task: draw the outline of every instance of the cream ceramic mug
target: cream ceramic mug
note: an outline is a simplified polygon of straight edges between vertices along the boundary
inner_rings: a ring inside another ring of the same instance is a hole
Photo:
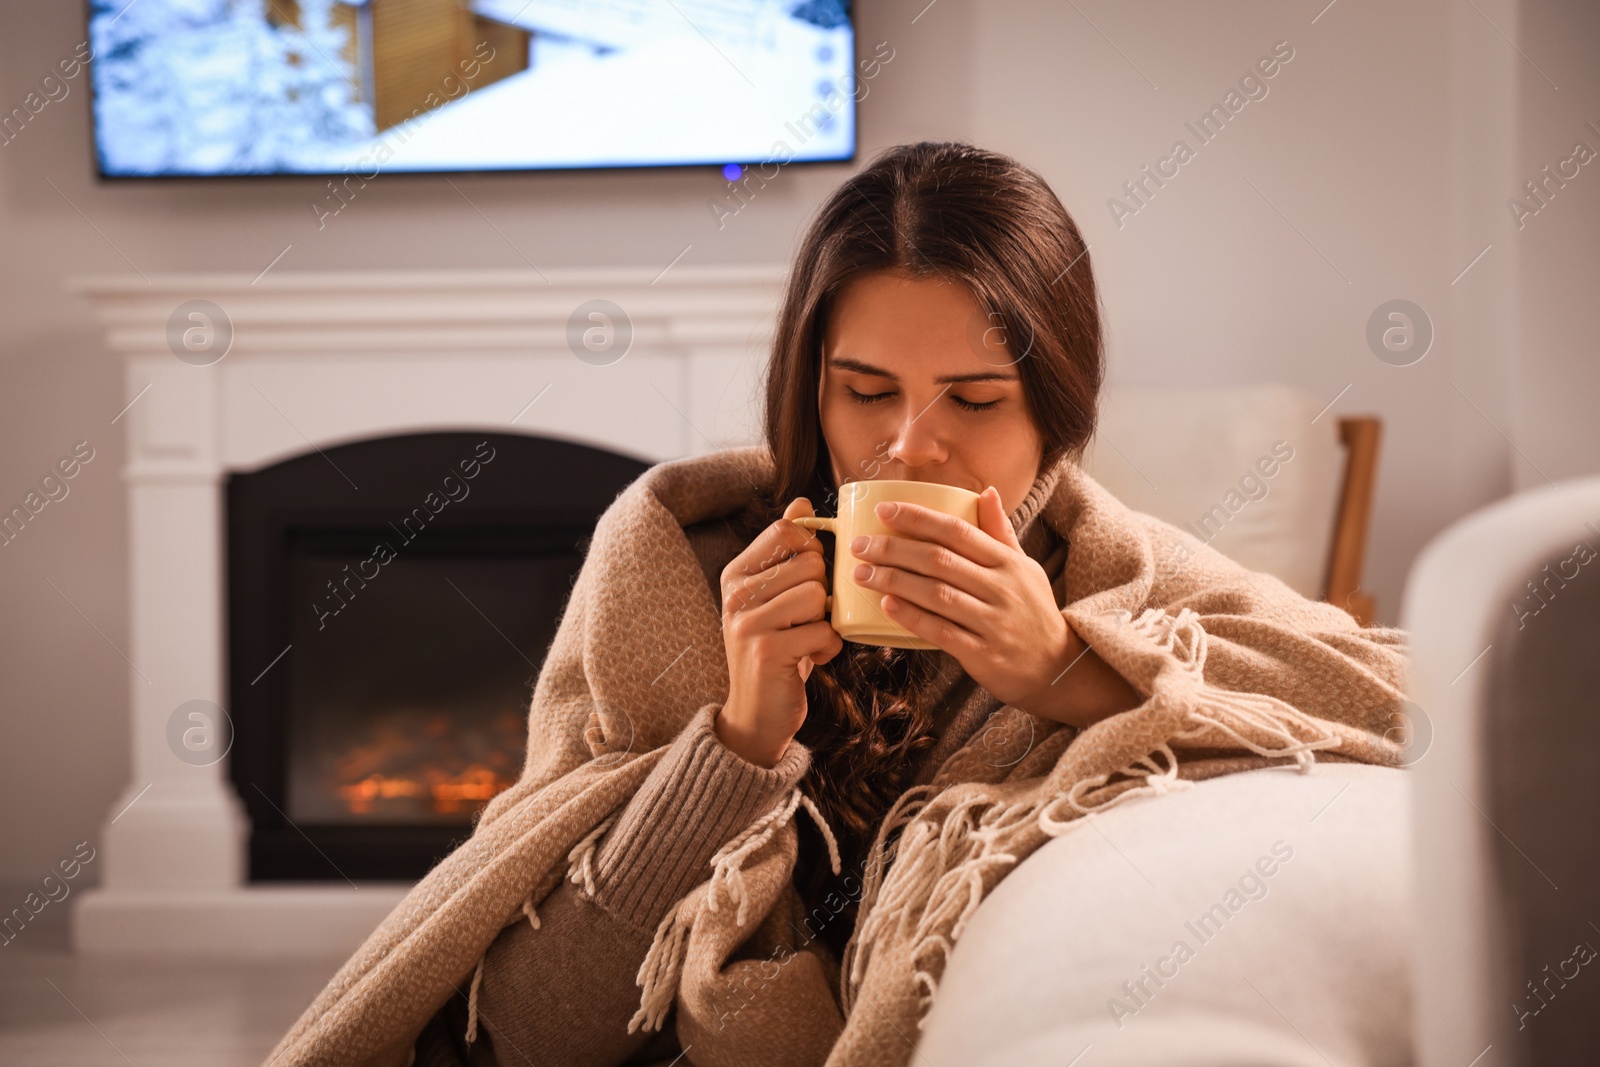
[[[789,520],[807,529],[827,531],[835,535],[833,566],[833,590],[826,602],[833,628],[845,639],[859,643],[901,648],[924,649],[937,648],[888,618],[881,608],[882,594],[859,585],[852,576],[860,561],[849,549],[850,542],[858,535],[882,535],[894,533],[875,514],[875,506],[882,501],[907,502],[922,505],[977,525],[977,493],[959,487],[929,482],[884,479],[846,482],[842,487],[837,517],[802,517]]]

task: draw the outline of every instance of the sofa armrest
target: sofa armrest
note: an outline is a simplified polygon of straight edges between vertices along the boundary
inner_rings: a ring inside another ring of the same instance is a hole
[[[1409,771],[1330,761],[1303,775],[1287,767],[1214,778],[1172,795],[1135,799],[1085,821],[1031,856],[1000,883],[975,914],[953,952],[922,1030],[917,1063],[1067,1066],[1092,1047],[1084,1065],[1305,1065],[1403,1064],[1411,1062],[1411,955]]]

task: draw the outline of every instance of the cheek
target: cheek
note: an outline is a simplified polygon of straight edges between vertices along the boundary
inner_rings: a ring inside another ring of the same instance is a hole
[[[842,393],[836,396],[824,395],[819,405],[819,420],[822,436],[834,459],[835,467],[873,456],[875,447],[882,438],[878,425],[883,420],[880,411],[889,408],[889,403],[867,408],[853,403]]]
[[[849,479],[843,468],[859,450],[856,439],[860,434],[859,422],[852,417],[853,413],[835,398],[824,396],[819,404],[819,427],[830,461],[833,477],[836,484]]]
[[[1038,465],[1043,443],[1026,415],[1020,413],[994,418],[985,424],[981,432],[964,431],[951,434],[949,438],[953,454],[960,457],[969,468],[985,476],[999,488],[1004,489],[1003,481],[1015,479],[1020,471],[1027,470],[1026,484],[1031,484]]]
[[[837,451],[840,434],[840,420],[835,402],[826,396],[819,400],[818,418],[820,431],[824,439],[825,445],[832,451]]]
[[[1021,504],[1039,472],[1043,442],[1028,418],[998,420],[990,432],[962,435],[958,438],[961,460],[979,481],[995,487],[1008,514]]]

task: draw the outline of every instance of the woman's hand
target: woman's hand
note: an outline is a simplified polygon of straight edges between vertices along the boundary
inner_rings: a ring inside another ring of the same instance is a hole
[[[876,505],[876,516],[900,536],[860,536],[848,547],[862,561],[853,577],[865,588],[884,593],[883,610],[892,621],[954,656],[968,674],[999,700],[1045,718],[1080,727],[1138,705],[1144,699],[1073,632],[1062,613],[1043,567],[1022,550],[996,490],[989,486],[978,500],[978,526],[917,504],[885,502]]]
[[[828,663],[842,648],[842,640],[825,618],[825,566],[821,543],[815,534],[788,520],[814,514],[809,501],[802,497],[790,502],[782,517],[757,536],[722,572],[723,631],[730,676],[730,693],[714,724],[719,740],[742,758],[767,768],[776,765],[804,721],[808,709],[804,683],[814,663]]]

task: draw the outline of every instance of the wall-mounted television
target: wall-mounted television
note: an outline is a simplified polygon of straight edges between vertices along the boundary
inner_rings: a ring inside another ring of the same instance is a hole
[[[855,47],[850,0],[132,0],[89,0],[95,149],[101,176],[150,178],[396,172],[476,172],[850,160],[855,154]]]

